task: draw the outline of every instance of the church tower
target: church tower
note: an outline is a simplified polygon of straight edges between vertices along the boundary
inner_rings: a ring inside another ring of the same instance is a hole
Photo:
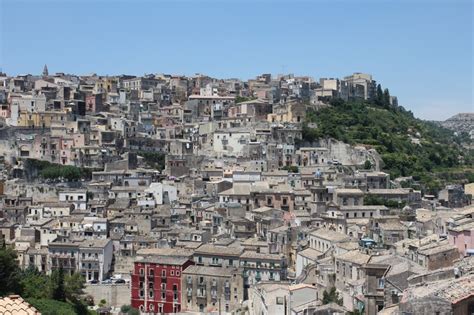
[[[48,70],[48,68],[46,64],[45,63],[43,70],[43,76],[45,77],[49,75]]]

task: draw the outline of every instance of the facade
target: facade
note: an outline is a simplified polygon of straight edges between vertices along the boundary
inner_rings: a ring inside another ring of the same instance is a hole
[[[106,279],[112,267],[113,249],[113,242],[109,239],[104,240],[90,240],[84,241],[79,244],[79,264],[80,272],[84,277],[86,281],[91,281],[93,280],[102,281]]]
[[[225,268],[202,266],[194,265],[196,266],[190,266],[183,272],[182,283],[182,295],[183,311],[216,312],[223,312],[228,313],[240,307],[244,299],[243,284],[243,271],[238,268]]]
[[[150,256],[137,260],[134,264],[131,283],[131,306],[143,312],[172,313],[180,312],[182,308],[182,272],[189,266],[194,263],[185,257]]]

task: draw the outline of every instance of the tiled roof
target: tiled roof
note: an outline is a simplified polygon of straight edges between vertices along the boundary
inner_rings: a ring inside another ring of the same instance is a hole
[[[0,314],[4,315],[9,314],[27,315],[32,314],[42,314],[38,310],[25,301],[18,295],[11,295],[7,297],[0,298]]]

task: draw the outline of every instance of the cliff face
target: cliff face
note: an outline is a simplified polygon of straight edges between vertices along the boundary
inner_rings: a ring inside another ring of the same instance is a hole
[[[468,133],[474,130],[474,113],[460,113],[442,122],[441,121],[441,125],[446,128],[447,128],[456,132],[468,132]]]

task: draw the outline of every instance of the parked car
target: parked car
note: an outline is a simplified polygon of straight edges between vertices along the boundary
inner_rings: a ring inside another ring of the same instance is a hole
[[[117,284],[124,284],[127,282],[123,279],[118,279],[114,282]]]

